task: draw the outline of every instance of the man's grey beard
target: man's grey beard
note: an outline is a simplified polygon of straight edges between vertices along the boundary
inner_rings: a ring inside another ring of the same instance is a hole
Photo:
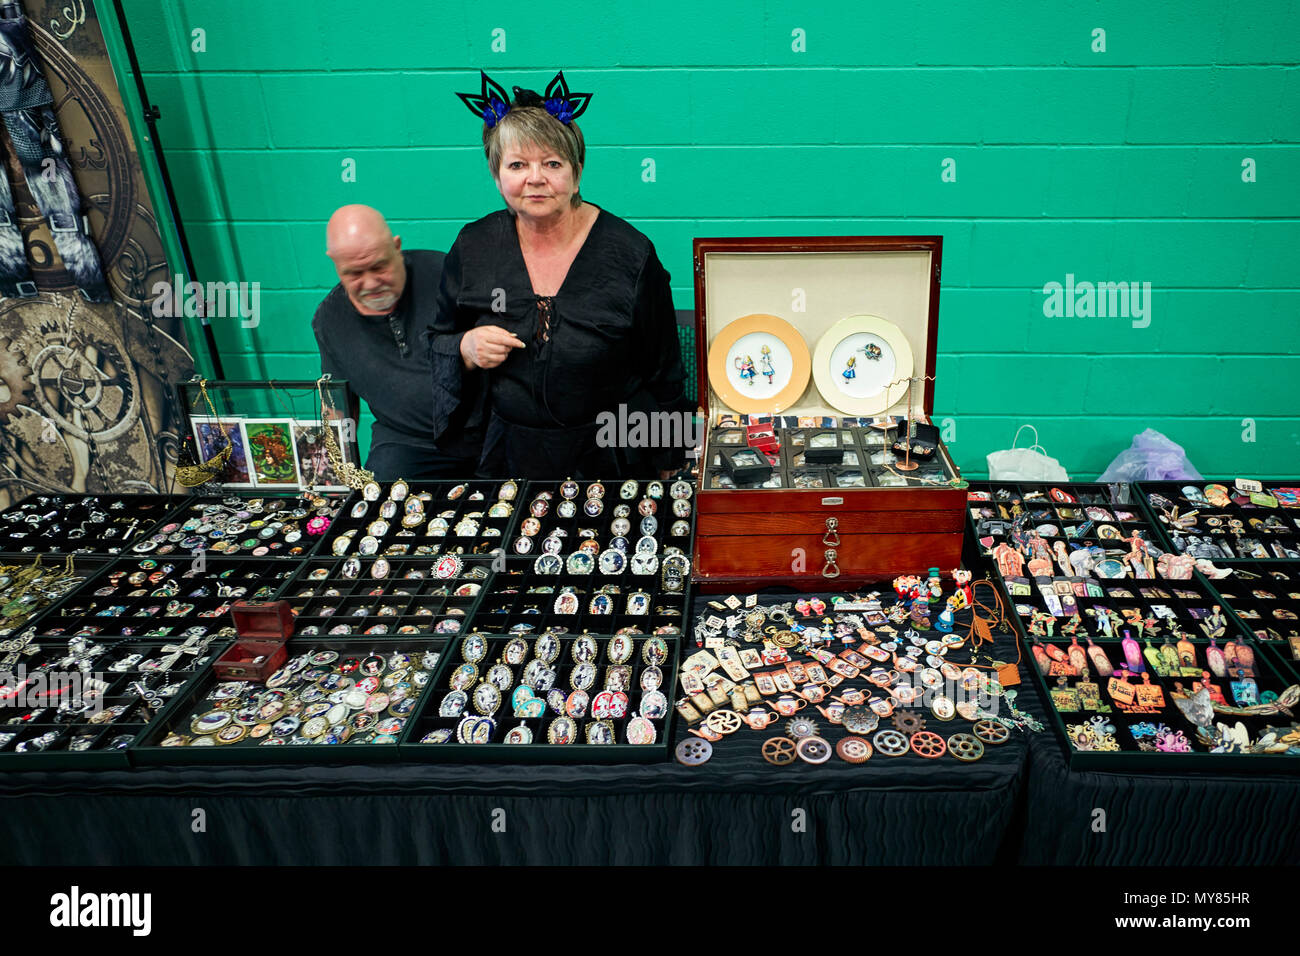
[[[395,305],[399,298],[397,294],[390,292],[377,295],[358,295],[359,299],[366,308],[376,311],[390,311]]]

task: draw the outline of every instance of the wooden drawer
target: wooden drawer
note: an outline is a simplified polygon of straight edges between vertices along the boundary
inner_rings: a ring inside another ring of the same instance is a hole
[[[843,512],[830,509],[812,512],[784,512],[778,511],[758,513],[700,513],[697,518],[697,535],[712,536],[734,536],[796,534],[827,534],[832,526],[839,535],[869,535],[959,533],[964,531],[964,512],[958,511]]]
[[[840,534],[836,547],[823,543],[824,532],[805,534],[706,535],[696,531],[694,562],[696,584],[709,591],[773,585],[783,585],[811,590],[846,589],[862,583],[889,579],[900,573],[923,573],[928,567],[939,566],[945,572],[960,565],[963,540],[963,531],[895,534]],[[827,551],[834,550],[839,576],[825,575]]]
[[[868,488],[864,489],[785,489],[781,490],[699,489],[696,494],[696,507],[701,514],[732,513],[738,514],[844,512],[938,512],[955,514],[959,523],[965,518],[966,490],[954,488]]]

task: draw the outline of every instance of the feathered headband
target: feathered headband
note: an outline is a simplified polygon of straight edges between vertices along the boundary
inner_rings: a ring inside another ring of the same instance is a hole
[[[544,97],[531,90],[513,86],[514,98],[513,104],[503,87],[491,79],[481,70],[482,89],[478,94],[464,93],[456,94],[474,114],[483,120],[489,129],[495,127],[510,109],[517,107],[541,107],[567,126],[587,109],[592,94],[570,92],[561,70],[547,86]]]

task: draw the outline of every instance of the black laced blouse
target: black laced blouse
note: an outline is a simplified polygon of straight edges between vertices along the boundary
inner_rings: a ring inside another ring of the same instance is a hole
[[[638,411],[650,414],[675,407],[682,399],[684,378],[668,274],[659,261],[650,240],[626,222],[601,209],[556,295],[544,297],[534,294],[511,213],[503,209],[464,227],[444,262],[437,318],[425,335],[433,368],[435,436],[449,428],[487,426],[485,470],[518,477],[643,477],[681,457],[664,449],[597,448],[596,435],[600,414]],[[496,325],[514,333],[526,346],[512,351],[502,366],[488,370],[464,370],[458,346],[465,331],[479,325]],[[582,473],[602,469],[600,476]]]

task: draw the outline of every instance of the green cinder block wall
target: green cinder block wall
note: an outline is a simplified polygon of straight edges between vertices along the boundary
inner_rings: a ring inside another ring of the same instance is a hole
[[[692,309],[691,238],[698,235],[941,234],[945,240],[935,413],[966,476],[983,477],[987,452],[1008,446],[1019,424],[1034,423],[1044,445],[1076,478],[1094,478],[1137,432],[1152,426],[1180,443],[1203,473],[1281,477],[1300,474],[1300,5],[1288,0],[1239,5],[1210,2],[977,3],[787,2],[569,3],[551,13],[535,4],[329,0],[304,5],[248,0],[126,0],[125,6],[201,279],[259,281],[263,291],[260,325],[214,320],[229,378],[311,378],[319,372],[309,318],[336,279],[323,253],[325,220],[339,204],[364,201],[383,210],[408,247],[447,249],[461,225],[501,206],[477,145],[480,127],[452,92],[475,90],[480,66],[505,86],[541,87],[561,67],[573,89],[596,93],[582,124],[589,148],[583,194],[647,232],[671,274],[676,307]],[[1149,325],[1123,318],[1048,316],[1044,286],[1074,281],[1150,283]],[[354,161],[355,183],[341,174]]]

